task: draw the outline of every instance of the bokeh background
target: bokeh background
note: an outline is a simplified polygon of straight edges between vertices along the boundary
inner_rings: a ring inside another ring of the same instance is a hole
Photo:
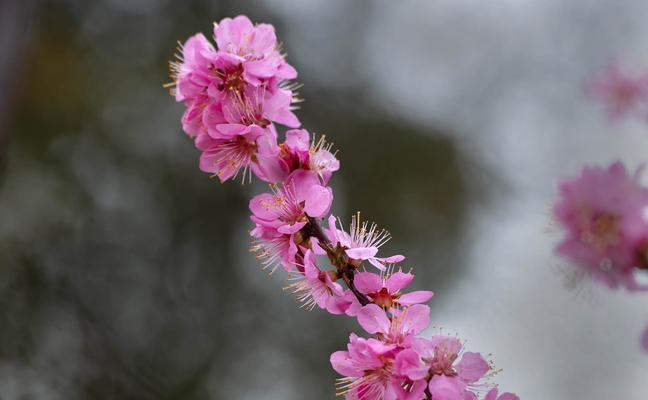
[[[638,337],[648,319],[648,298],[620,292],[613,293],[571,280],[569,272],[550,252],[560,235],[549,223],[549,211],[558,178],[576,173],[581,165],[624,159],[632,169],[648,158],[648,126],[643,120],[609,124],[599,107],[584,97],[583,82],[613,58],[648,68],[648,1],[529,0],[307,1],[3,0],[0,4],[0,348],[0,400],[57,399],[332,399],[335,375],[328,363],[329,353],[345,346],[349,331],[361,331],[353,320],[299,309],[295,299],[283,291],[281,274],[268,277],[249,252],[247,200],[264,186],[220,185],[197,169],[198,154],[178,123],[183,109],[162,88],[176,43],[200,30],[210,36],[212,21],[242,13],[275,25],[292,64],[299,68],[305,101],[299,114],[308,130],[326,134],[340,150],[342,172],[334,177],[335,213],[346,219],[357,210],[390,230],[395,238],[384,250],[403,252],[416,275],[416,287],[434,289],[432,333],[440,329],[466,338],[468,348],[487,353],[502,371],[495,380],[527,400],[562,399],[648,399],[648,355],[639,352]]]

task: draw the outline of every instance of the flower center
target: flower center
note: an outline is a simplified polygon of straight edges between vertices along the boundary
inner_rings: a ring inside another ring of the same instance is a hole
[[[608,213],[603,213],[593,218],[590,228],[584,231],[581,238],[583,242],[589,244],[602,250],[604,250],[609,246],[615,245],[618,241],[618,218],[616,215]]]
[[[430,368],[429,372],[431,376],[440,375],[444,375],[450,377],[456,376],[457,373],[453,367],[453,364],[457,358],[458,354],[438,348],[434,350],[435,352],[434,356],[430,363]]]
[[[380,291],[369,294],[375,304],[379,306],[384,308],[388,308],[392,306],[394,302],[394,297],[388,292],[387,288],[383,287]]]

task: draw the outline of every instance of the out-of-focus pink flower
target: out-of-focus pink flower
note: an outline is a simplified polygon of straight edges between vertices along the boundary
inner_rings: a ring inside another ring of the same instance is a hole
[[[553,209],[554,218],[564,227],[565,237],[556,248],[556,253],[571,261],[595,279],[604,283],[610,288],[623,287],[629,290],[637,290],[646,289],[635,280],[634,268],[645,267],[648,232],[644,214],[648,201],[648,190],[638,183],[639,170],[632,176],[628,175],[622,163],[616,162],[606,169],[595,167],[585,167],[579,177],[561,182],[560,187],[560,196]]]
[[[412,344],[411,349],[404,350],[397,358],[395,365],[395,373],[406,376],[414,381],[430,377],[428,387],[433,399],[462,400],[476,398],[475,390],[481,385],[477,384],[487,373],[491,369],[489,364],[479,353],[467,352],[462,352],[463,346],[457,338],[441,335],[435,335],[429,340],[418,337]]]
[[[295,243],[295,236],[308,222],[307,217],[319,218],[327,213],[331,205],[333,198],[332,190],[320,184],[319,178],[312,171],[298,170],[289,176],[283,186],[275,189],[274,193],[265,193],[255,196],[250,202],[249,208],[252,212],[251,220],[257,225],[250,234],[258,240],[253,248],[264,261],[265,267],[271,267],[274,272],[277,263],[280,259],[284,268],[289,272],[294,266],[294,256],[297,251],[296,246],[301,243]]]
[[[379,230],[376,224],[369,225],[367,222],[361,222],[359,214],[352,217],[352,221],[350,227],[350,234],[343,230],[340,223],[340,229],[336,229],[336,220],[334,216],[330,216],[328,220],[328,237],[334,246],[339,245],[344,249],[352,264],[359,266],[364,259],[377,268],[382,271],[386,270],[385,263],[397,263],[402,261],[406,258],[401,255],[394,255],[389,257],[381,258],[376,256],[380,247],[388,241],[391,237],[387,231],[383,230]]]
[[[428,306],[419,304],[414,305],[407,308],[389,318],[384,309],[374,304],[368,304],[360,309],[357,314],[357,318],[359,323],[366,332],[373,334],[377,334],[384,342],[406,346],[410,344],[414,337],[428,326],[430,321],[429,316],[430,310]]]
[[[645,114],[648,109],[648,75],[644,74],[633,74],[624,69],[617,63],[612,62],[602,72],[602,73],[587,84],[586,88],[589,95],[601,101],[606,108],[610,118],[616,119],[635,111],[639,111]]]
[[[493,388],[488,392],[484,398],[484,400],[519,400],[518,396],[512,393],[505,392],[498,396],[498,390],[497,388]]]
[[[333,314],[341,314],[344,312],[336,298],[343,295],[343,289],[341,285],[333,281],[331,274],[335,274],[335,271],[321,271],[316,264],[315,255],[311,250],[306,250],[303,258],[304,264],[292,278],[293,282],[285,288],[293,291],[306,308],[311,309],[317,306]]]
[[[386,344],[379,340],[373,339],[364,339],[351,333],[349,345],[347,345],[348,351],[338,351],[331,354],[330,361],[333,369],[345,378],[338,379],[338,395],[345,395],[346,399],[359,400],[396,400],[397,398],[394,387],[391,364],[391,359],[396,348],[394,344]]]
[[[641,336],[641,343],[642,349],[646,352],[648,352],[648,325]]]
[[[415,291],[410,293],[402,294],[401,290],[407,286],[413,280],[414,276],[410,273],[405,273],[398,271],[392,274],[386,273],[377,274],[369,272],[359,272],[354,278],[354,283],[357,289],[368,297],[374,304],[387,309],[394,307],[406,307],[412,305],[429,301],[433,296],[433,292],[429,291]]]

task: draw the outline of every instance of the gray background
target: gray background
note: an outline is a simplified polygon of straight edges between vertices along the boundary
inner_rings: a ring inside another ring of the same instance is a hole
[[[384,253],[403,252],[417,276],[415,287],[435,290],[429,335],[441,329],[468,340],[467,348],[487,353],[502,371],[494,380],[525,399],[645,399],[648,395],[648,355],[639,353],[638,336],[648,320],[648,297],[608,291],[570,279],[569,270],[550,253],[561,234],[549,225],[549,211],[559,177],[575,174],[584,163],[608,163],[620,157],[633,169],[648,158],[648,127],[642,120],[610,125],[597,105],[583,97],[583,82],[613,57],[648,69],[648,3],[640,0],[609,1],[559,0],[309,1],[31,1],[7,0],[0,3],[0,248],[0,399],[330,399],[335,395],[328,354],[345,346],[349,331],[361,331],[353,320],[299,309],[295,299],[280,290],[285,283],[279,273],[268,278],[248,251],[247,200],[264,185],[218,184],[197,169],[198,154],[179,126],[182,109],[161,87],[176,42],[200,30],[210,36],[212,21],[241,13],[275,25],[292,64],[299,68],[305,101],[299,114],[307,129],[326,134],[339,147],[342,170],[332,181],[336,195],[334,212],[347,219],[356,209],[390,230],[394,236]]]

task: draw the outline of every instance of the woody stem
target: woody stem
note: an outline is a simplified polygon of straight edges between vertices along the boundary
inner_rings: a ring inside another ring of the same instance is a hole
[[[318,220],[308,216],[309,228],[309,235],[318,239],[320,247],[325,250],[332,265],[336,267],[338,277],[343,279],[343,280],[347,286],[356,297],[361,305],[364,306],[372,302],[354,286],[354,278],[356,267],[350,263],[348,257],[337,249],[332,247],[331,243],[324,233]]]

